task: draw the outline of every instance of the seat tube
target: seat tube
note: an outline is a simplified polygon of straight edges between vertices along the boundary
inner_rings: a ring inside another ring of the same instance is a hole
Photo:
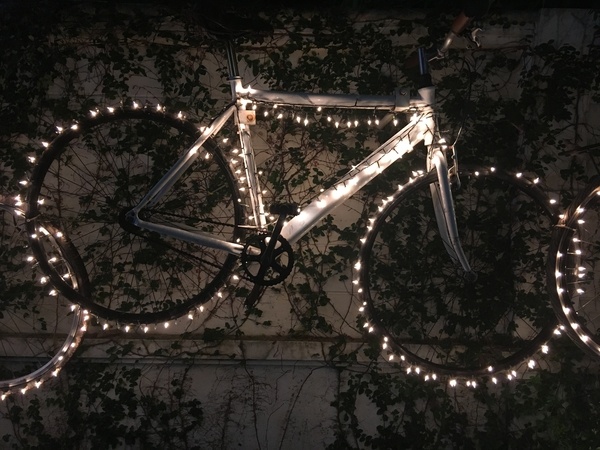
[[[262,228],[266,228],[266,217],[261,188],[258,177],[258,171],[256,165],[254,150],[252,144],[250,129],[250,125],[242,123],[240,123],[239,117],[236,117],[236,122],[238,126],[241,150],[243,160],[245,180],[240,173],[241,169],[235,169],[235,174],[239,179],[242,185],[240,190],[246,193],[249,201],[252,214],[250,220],[250,224]],[[244,110],[238,110],[238,112],[244,113]]]
[[[266,227],[266,218],[261,189],[258,178],[258,173],[255,160],[254,150],[252,144],[250,128],[251,124],[255,123],[255,118],[254,111],[247,111],[246,106],[249,102],[241,97],[242,85],[242,77],[240,76],[235,49],[232,41],[226,41],[226,50],[228,73],[228,78],[231,89],[232,100],[235,104],[236,111],[235,118],[235,123],[238,130],[241,155],[243,162],[243,170],[233,164],[234,173],[241,185],[240,191],[245,194],[250,204],[251,214],[251,219],[250,223],[260,228]],[[251,116],[247,115],[251,112]]]

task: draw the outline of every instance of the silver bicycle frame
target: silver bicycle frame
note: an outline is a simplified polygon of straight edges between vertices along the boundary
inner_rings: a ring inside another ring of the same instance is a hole
[[[451,257],[459,262],[467,273],[471,270],[460,244],[451,193],[445,154],[435,142],[435,119],[433,113],[434,87],[421,89],[418,97],[412,98],[399,91],[394,96],[369,96],[334,94],[293,93],[262,90],[243,86],[241,77],[233,76],[230,80],[233,101],[202,133],[200,137],[138,204],[129,212],[128,217],[136,226],[181,240],[239,255],[243,249],[243,243],[225,241],[220,238],[193,230],[153,223],[139,218],[139,211],[157,202],[198,157],[203,157],[202,148],[204,142],[219,131],[232,116],[238,129],[253,218],[257,229],[264,229],[267,223],[253,151],[250,129],[247,118],[247,106],[252,103],[306,107],[361,109],[377,109],[398,112],[416,111],[408,124],[349,171],[346,175],[300,210],[299,214],[284,224],[280,234],[291,244],[295,243],[317,223],[396,161],[412,150],[414,146],[421,142],[428,146],[428,169],[435,167],[439,179],[431,189],[439,229]],[[237,69],[229,72],[237,75]]]

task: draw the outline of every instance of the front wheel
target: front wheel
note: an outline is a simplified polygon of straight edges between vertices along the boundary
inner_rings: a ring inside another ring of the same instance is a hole
[[[152,323],[174,319],[187,313],[194,307],[208,301],[227,280],[238,258],[216,249],[207,248],[137,228],[127,220],[127,214],[200,136],[199,128],[186,120],[148,108],[110,108],[99,111],[63,132],[49,145],[33,173],[28,200],[29,235],[35,236],[37,224],[41,222],[55,223],[78,252],[89,277],[90,295],[83,295],[64,282],[48,262],[49,256],[32,238],[31,244],[41,267],[55,284],[70,300],[83,306],[98,316],[127,323]],[[195,152],[193,163],[159,199],[141,211],[140,216],[146,221],[200,233],[231,242],[241,238],[243,215],[236,182],[226,160],[214,141],[209,140]]]
[[[381,339],[383,347],[411,365],[432,373],[468,377],[495,373],[520,363],[537,351],[548,340],[556,326],[545,288],[545,262],[555,217],[548,198],[528,180],[496,169],[465,168],[460,171],[461,188],[454,189],[453,196],[460,241],[473,273],[465,273],[461,266],[450,257],[439,231],[433,206],[430,187],[438,181],[435,171],[415,179],[401,187],[397,195],[385,201],[377,218],[372,221],[360,253],[359,281],[364,313],[362,324]]]

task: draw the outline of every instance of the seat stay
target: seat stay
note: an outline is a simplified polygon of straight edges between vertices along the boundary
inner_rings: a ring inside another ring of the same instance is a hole
[[[137,216],[143,208],[156,204],[165,194],[189,168],[196,160],[200,155],[200,150],[205,142],[214,134],[219,131],[230,118],[236,109],[236,105],[230,105],[203,130],[200,136],[189,149],[188,148],[179,159],[169,170],[148,192],[136,206],[132,208],[132,212]]]

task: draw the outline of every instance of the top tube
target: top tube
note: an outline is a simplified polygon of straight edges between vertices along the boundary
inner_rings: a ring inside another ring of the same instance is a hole
[[[429,102],[425,101],[422,96],[411,98],[407,92],[399,90],[393,95],[384,96],[380,95],[339,94],[292,92],[261,90],[242,86],[239,77],[235,81],[235,91],[240,98],[250,101],[283,105],[311,107],[343,108],[354,109],[381,109],[395,111],[405,111],[409,108],[431,106]]]
[[[293,92],[256,89],[249,86],[244,88],[237,64],[237,59],[235,49],[231,41],[227,41],[226,50],[228,73],[228,79],[231,87],[232,101],[236,102],[241,99],[245,99],[249,101],[293,106],[310,107],[344,108],[349,109],[382,109],[397,112],[402,112],[412,108],[418,108],[432,106],[432,96],[429,92],[425,96],[421,91],[419,96],[411,98],[409,94],[409,89],[397,89],[393,95],[330,94],[324,93]]]

